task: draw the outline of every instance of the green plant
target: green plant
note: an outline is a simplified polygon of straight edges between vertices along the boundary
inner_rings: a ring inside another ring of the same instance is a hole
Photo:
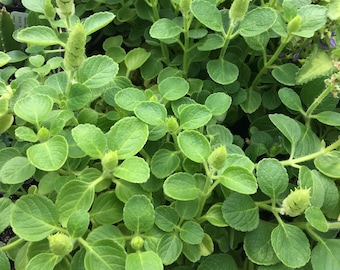
[[[0,269],[10,269],[10,261],[14,262],[15,269],[149,269],[240,269],[338,269],[340,242],[337,236],[340,227],[339,216],[340,113],[338,108],[339,78],[339,1],[313,3],[290,0],[250,3],[246,0],[224,1],[192,0],[170,1],[74,1],[21,1],[31,11],[28,17],[28,27],[14,32],[14,39],[28,45],[25,51],[1,52],[0,113],[1,134],[0,162],[0,232],[10,225],[15,235],[0,250]],[[24,67],[14,67],[13,63],[21,63]]]

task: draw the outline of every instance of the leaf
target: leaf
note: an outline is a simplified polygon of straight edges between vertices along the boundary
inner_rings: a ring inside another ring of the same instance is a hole
[[[253,90],[249,90],[249,88],[246,92],[247,96],[245,101],[240,104],[243,111],[249,114],[250,114],[256,111],[261,105],[262,99],[261,95],[257,92]]]
[[[277,18],[277,15],[274,9],[267,7],[258,7],[254,9],[246,13],[246,14],[243,21],[241,21],[239,30],[241,35],[245,37],[253,37],[258,35],[264,32],[269,30],[274,24]]]
[[[336,21],[338,18],[339,20],[340,12],[340,4],[338,0],[331,0],[329,3],[327,16],[331,19],[329,20]]]
[[[309,206],[305,211],[305,216],[308,222],[316,229],[321,232],[327,232],[329,228],[328,227],[328,223],[323,213],[320,209],[320,208],[313,206]]]
[[[201,39],[198,43],[197,49],[200,51],[210,51],[224,47],[223,46],[225,41],[222,35],[214,33],[210,34],[208,34],[205,38]]]
[[[41,195],[35,194],[27,194],[29,195],[22,196],[16,201],[14,206],[12,210],[11,220],[10,222],[13,230],[19,237],[24,239],[28,241],[39,241],[45,238],[59,228],[58,218],[58,213],[57,209],[51,200]]]
[[[198,214],[199,208],[199,200],[197,197],[196,199],[190,200],[185,200],[187,201],[181,200],[177,201],[174,203],[175,209],[178,213],[181,218],[187,220],[194,219],[197,214]],[[197,184],[197,177],[196,179],[195,178]]]
[[[287,189],[289,181],[288,173],[284,166],[276,159],[272,158],[266,158],[261,160],[258,164],[257,169],[257,180],[260,188],[263,193],[272,198],[276,198]]]
[[[143,158],[134,156],[126,159],[114,170],[113,175],[118,178],[125,180],[132,183],[144,183],[149,179],[150,175],[150,170],[148,164]]]
[[[199,261],[201,257],[201,249],[199,244],[194,245],[188,244],[185,242],[183,242],[183,251],[182,251],[184,255],[189,261],[194,263]]]
[[[164,194],[174,199],[183,201],[187,201],[196,199],[198,197],[199,191],[196,186],[196,182],[194,177],[191,174],[183,172],[180,172],[173,174],[166,179],[163,185]]]
[[[162,18],[153,23],[153,24],[150,29],[150,36],[153,38],[161,40],[172,39],[174,39],[178,37],[182,31],[182,29],[178,24],[171,20],[167,18]]]
[[[183,245],[181,241],[176,234],[164,234],[160,240],[157,246],[157,251],[156,251],[160,258],[161,258],[164,265],[169,265],[176,261],[180,255],[182,251],[183,247]]]
[[[187,94],[189,90],[189,84],[184,78],[178,77],[167,77],[159,83],[158,88],[159,91],[163,98],[170,101],[178,100],[179,99]]]
[[[280,262],[275,253],[271,244],[271,234],[274,227],[272,224],[265,222],[261,221],[256,229],[250,232],[247,232],[244,241],[244,249],[246,253],[248,258],[253,262],[260,265],[272,265],[276,264]]]
[[[222,92],[217,92],[219,93],[214,93],[208,96],[206,100],[205,101],[205,106],[207,106],[211,111],[214,116],[218,116],[221,115],[226,112],[229,108],[231,104],[232,100],[230,96]]]
[[[340,173],[339,169],[340,163],[340,152],[338,151],[331,151],[315,158],[314,160],[314,164],[318,170],[327,176],[328,176],[332,178],[340,178]]]
[[[203,0],[197,0],[191,2],[191,11],[192,13],[197,19],[199,21],[208,28],[209,28],[217,32],[222,32],[223,30],[222,16],[216,5],[209,1]]]
[[[111,239],[103,239],[105,240],[100,240],[90,244],[90,245],[86,246],[86,251],[84,260],[85,264],[85,269],[88,270],[99,270],[97,269],[106,270],[125,270],[125,261],[127,255],[124,248],[115,241]]]
[[[303,266],[309,261],[311,252],[309,243],[308,239],[302,230],[295,226],[290,224],[281,223],[272,231],[271,238],[271,242],[276,255],[284,265],[293,268],[298,268]]]
[[[0,52],[0,67],[4,66],[5,65],[9,62],[10,62],[11,58],[9,55],[3,52]]]
[[[203,260],[202,261],[198,267],[197,270],[221,270],[221,266],[227,266],[229,270],[237,270],[239,269],[233,257],[228,254],[222,253],[218,253],[220,254],[213,254],[207,257]]]
[[[313,269],[317,270],[330,269],[340,269],[340,260],[338,255],[340,251],[340,247],[338,239],[325,239],[325,240],[318,242],[318,243],[314,248],[312,252],[311,258],[311,262],[313,267]]]
[[[22,0],[21,2],[24,7],[32,11],[39,13],[44,13],[45,1],[43,0],[38,0],[34,1],[28,0]]]
[[[244,37],[244,39],[250,48],[256,51],[265,51],[266,48],[270,39],[270,35],[269,35],[268,31],[266,31],[256,36]]]
[[[315,118],[320,122],[327,125],[334,126],[340,126],[340,113],[331,111],[323,111],[325,112],[321,112],[313,116],[313,118]]]
[[[299,69],[295,64],[291,63],[287,63],[276,67],[272,70],[272,74],[275,79],[279,82],[285,85],[292,86],[294,86],[296,83],[296,73],[297,73]]]
[[[118,72],[118,64],[109,57],[104,55],[95,55],[87,58],[79,69],[76,74],[78,82],[81,84],[83,84],[91,89],[94,88],[99,88],[104,86],[111,82]]]
[[[282,103],[288,108],[295,111],[299,111],[299,112],[303,111],[301,100],[298,94],[293,90],[289,88],[285,87],[283,88],[281,88],[278,92],[279,97]]]
[[[20,126],[15,129],[15,136],[22,140],[30,142],[36,142],[38,141],[38,137],[36,133],[30,128],[25,126]]]
[[[144,122],[150,125],[160,125],[165,123],[167,115],[167,111],[164,105],[157,102],[151,101],[142,101],[135,106],[134,112],[137,117]]]
[[[89,213],[85,210],[81,209],[79,209],[72,214],[68,220],[67,225],[67,230],[71,237],[74,238],[81,237],[87,232],[90,222],[90,217]]]
[[[27,265],[25,269],[26,270],[38,270],[42,269],[47,270],[53,270],[55,266],[56,266],[60,259],[59,256],[56,255],[52,253],[40,253],[32,258]]]
[[[246,169],[240,166],[228,166],[219,177],[219,180],[222,185],[230,189],[239,193],[246,194],[252,194],[256,193],[257,189],[257,184],[256,179],[251,172],[250,172]]]
[[[79,125],[73,128],[72,130],[72,134],[73,138],[82,151],[83,151],[88,155],[91,157],[95,158],[99,158],[103,157],[106,147],[106,139],[104,133],[97,127],[91,124],[79,124]]]
[[[296,82],[300,85],[308,82],[316,78],[329,74],[333,68],[333,63],[330,57],[326,52],[319,50],[314,50],[310,55],[305,61],[303,65],[297,73],[296,76]]]
[[[14,205],[10,199],[5,197],[1,197],[3,198],[0,198],[0,233],[2,233],[10,224],[10,218]],[[1,258],[0,260],[1,262]],[[1,267],[1,263],[0,265]]]
[[[299,140],[301,136],[301,131],[299,125],[291,118],[285,115],[281,114],[270,114],[269,117],[271,121],[280,131],[291,143],[291,144],[296,145]]]
[[[163,266],[162,261],[158,255],[155,252],[151,251],[144,251],[146,252],[129,253],[126,259],[126,263],[125,270],[137,270],[135,269],[142,270],[164,270]]]
[[[209,141],[200,133],[196,131],[192,130],[188,130],[180,133],[177,137],[178,146],[185,156],[189,158],[191,160],[198,163],[202,163],[206,162],[207,159],[210,154],[211,150],[210,148]]]
[[[35,95],[30,95],[26,97],[20,99],[16,102],[14,106],[14,110],[15,114],[24,120],[39,127],[39,123],[46,118],[51,111],[52,111],[53,101],[49,96],[41,94],[37,94]]]
[[[60,215],[60,221],[65,228],[68,220],[72,214],[78,210],[82,209],[83,210],[88,211],[92,204],[94,199],[94,195],[95,191],[94,186],[89,183],[84,182],[79,180],[71,180],[62,186],[57,196],[56,201],[56,206]]]
[[[210,60],[207,64],[207,70],[209,75],[211,79],[220,84],[225,85],[231,84],[233,82],[237,79],[239,74],[239,70],[237,66],[234,64],[223,59],[213,59],[215,60]],[[199,1],[194,1],[197,2]]]
[[[123,209],[123,218],[125,226],[130,230],[136,232],[137,234],[141,232],[145,232],[149,230],[153,227],[155,220],[155,213],[153,205],[149,199],[144,195],[133,195],[128,201],[125,205]]]
[[[82,109],[90,102],[92,98],[92,94],[90,89],[84,85],[76,83],[72,84],[67,94],[67,96],[66,105],[68,109],[74,111]]]
[[[87,17],[84,21],[84,26],[86,34],[86,35],[90,35],[100,29],[112,22],[115,17],[115,15],[111,12],[97,12]]]
[[[11,268],[11,266],[9,260],[4,251],[0,250],[0,266],[2,270],[10,270]]]
[[[180,158],[179,158],[177,153],[169,150],[167,149],[159,149],[152,157],[150,166],[152,172],[157,178],[161,179],[166,177],[173,173],[176,170],[180,163]]]
[[[222,213],[222,203],[214,203],[216,204],[212,205],[206,213],[206,214],[201,217],[205,219],[208,221],[208,222],[217,227],[227,227],[228,225],[224,219]]]
[[[120,107],[128,111],[134,111],[135,107],[142,101],[146,101],[146,96],[145,98],[144,92],[136,88],[131,87],[120,90],[114,97],[115,101],[119,107]]]
[[[90,232],[86,239],[86,242],[90,243],[94,243],[100,240],[111,239],[123,247],[125,247],[125,238],[123,234],[120,229],[116,226],[112,225],[105,225],[97,227]]]
[[[147,60],[151,55],[151,54],[152,53],[148,52],[143,48],[138,47],[131,50],[126,54],[125,59],[125,64],[128,70],[135,70],[142,66]]]
[[[62,45],[64,44],[59,39],[53,29],[49,27],[40,25],[35,25],[37,26],[33,26],[27,27],[19,31],[15,36],[16,40],[23,43],[27,43],[31,45],[47,46],[59,44]]]
[[[114,124],[114,125],[106,135],[107,141],[108,146],[110,150],[114,151],[118,150],[118,159],[125,159],[132,156],[136,154],[142,149],[148,138],[148,128],[147,124],[146,124],[135,117],[125,117]]]
[[[54,171],[59,169],[63,166],[67,159],[68,153],[68,145],[66,140],[62,135],[57,135],[45,142],[31,146],[27,150],[27,156],[30,162],[37,168],[44,171]]]
[[[157,227],[163,231],[168,232],[172,232],[175,228],[179,220],[179,215],[176,210],[172,207],[164,205],[160,205],[162,206],[158,206],[155,210],[155,223]]]
[[[140,184],[127,182],[128,181],[120,180],[119,179],[115,181],[116,186],[115,189],[117,197],[119,200],[125,203],[129,200],[132,196],[137,195],[143,194],[147,196],[147,197],[151,197],[151,193],[143,189],[143,188]]]
[[[195,129],[203,126],[207,124],[210,120],[212,116],[212,114],[210,110],[205,106],[200,104],[189,104],[182,107],[184,108],[180,110],[179,116],[180,120],[180,125],[182,129]]]
[[[202,228],[197,222],[191,221],[187,221],[181,226],[180,231],[180,238],[185,242],[189,244],[200,244],[202,241],[204,237],[204,232]]]
[[[259,223],[259,210],[255,203],[250,196],[242,194],[236,193],[231,193],[223,203],[222,208],[222,213],[225,220],[229,226],[235,229],[243,232],[250,231],[256,229]]]
[[[5,184],[17,184],[22,183],[26,180],[33,176],[35,172],[35,168],[29,161],[26,157],[14,157],[6,162],[1,168],[0,171],[0,181]]]
[[[302,37],[309,38],[313,36],[315,31],[316,31],[320,29],[326,24],[327,18],[327,8],[319,5],[305,5],[298,9],[298,13],[302,18],[301,25],[298,31],[291,33],[293,34]]]

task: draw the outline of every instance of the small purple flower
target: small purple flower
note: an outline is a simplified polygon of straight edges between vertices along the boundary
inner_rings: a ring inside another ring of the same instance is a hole
[[[337,44],[334,38],[332,36],[329,41],[330,41],[330,45],[333,47],[336,47],[337,45]]]

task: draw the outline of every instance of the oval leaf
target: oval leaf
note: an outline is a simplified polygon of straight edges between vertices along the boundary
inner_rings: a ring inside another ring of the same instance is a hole
[[[228,110],[231,104],[232,100],[230,96],[222,92],[217,92],[219,93],[214,93],[208,96],[205,102],[205,104],[211,111],[214,116],[222,115],[224,113]]]
[[[33,176],[35,172],[35,167],[31,164],[27,158],[23,157],[14,157],[8,161],[1,167],[0,174],[0,181],[5,184],[15,184],[22,183],[26,180]]]
[[[202,24],[211,29],[217,32],[223,32],[222,16],[215,4],[209,1],[203,0],[195,0],[197,1],[192,1],[191,6],[191,11],[194,15]]]
[[[244,194],[252,194],[256,193],[257,189],[257,184],[256,179],[253,174],[246,169],[242,167],[238,166],[230,166],[220,175],[219,180],[222,185],[230,189],[238,192]]]
[[[97,12],[93,14],[85,19],[84,24],[86,35],[89,35],[104,27],[110,23],[111,22],[112,22],[115,17],[115,15],[111,12]]]
[[[238,78],[239,72],[239,71],[238,67],[234,64],[223,59],[217,59],[213,60],[210,60],[207,64],[207,70],[209,75],[211,79],[220,84],[225,85],[229,84],[233,82]]]
[[[181,106],[183,107],[180,111],[179,115],[181,128],[184,129],[195,129],[203,126],[209,122],[212,116],[212,114],[210,110],[205,106],[200,104],[188,104],[190,105]]]
[[[143,101],[136,105],[134,112],[137,117],[144,122],[150,125],[160,125],[165,123],[167,115],[167,111],[164,105],[157,102],[151,101]]]
[[[144,252],[140,252],[128,254],[126,261],[126,263],[125,270],[137,270],[135,269],[142,270],[163,270],[163,265],[162,261],[158,255],[155,252],[151,251],[146,251]]]
[[[44,26],[38,25],[40,26],[33,26],[25,28],[18,32],[16,36],[14,37],[19,41],[25,43],[37,45],[42,46],[48,46],[58,44],[62,45],[63,44],[59,39],[54,31],[50,27]]]
[[[180,77],[168,77],[166,78],[160,82],[158,87],[162,97],[170,101],[176,100],[179,99],[187,94],[189,90],[189,83],[184,79]]]
[[[131,50],[130,50],[125,57],[125,64],[128,70],[135,70],[142,66],[147,60],[150,57],[151,53],[146,51],[144,48],[135,48]]]
[[[124,160],[114,171],[113,174],[116,177],[127,181],[133,183],[144,183],[149,179],[150,175],[150,170],[148,164],[144,159],[139,157],[134,156]]]
[[[198,197],[199,191],[197,187],[196,186],[196,181],[194,177],[190,174],[188,173],[181,172],[173,174],[166,179],[163,186],[164,192],[166,195],[174,199],[182,201],[188,201],[196,199]]]
[[[150,36],[156,39],[162,40],[171,39],[178,37],[182,31],[181,27],[173,21],[167,18],[162,18],[158,20],[151,26],[150,31]]]

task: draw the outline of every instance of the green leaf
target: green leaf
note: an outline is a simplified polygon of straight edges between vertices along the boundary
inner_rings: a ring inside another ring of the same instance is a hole
[[[285,87],[283,88],[281,88],[278,92],[279,97],[282,103],[288,108],[295,111],[299,111],[301,112],[303,110],[301,100],[298,94],[293,90],[289,88]]]
[[[145,232],[149,230],[153,227],[155,220],[155,213],[153,205],[149,199],[144,195],[133,195],[128,201],[125,205],[123,211],[123,218],[125,226],[130,230],[136,232],[137,234],[141,232]]]
[[[262,98],[260,94],[257,92],[249,89],[246,91],[247,97],[245,101],[241,103],[241,107],[243,111],[249,114],[253,113],[254,112],[261,106]]]
[[[73,138],[82,151],[84,152],[91,157],[95,158],[99,158],[103,157],[106,147],[106,139],[104,133],[97,127],[91,124],[80,124],[72,129],[72,134]]]
[[[151,197],[151,193],[143,189],[143,188],[140,184],[127,182],[128,181],[120,180],[119,179],[115,181],[116,186],[115,189],[117,198],[121,201],[125,203],[133,196],[135,195],[142,194],[146,195],[147,197]]]
[[[67,96],[66,105],[68,109],[74,111],[82,109],[90,102],[92,98],[92,94],[90,89],[84,85],[76,83],[72,84],[67,94]]]
[[[132,183],[144,183],[149,179],[150,175],[150,170],[148,164],[143,158],[134,156],[126,159],[114,170],[113,175],[118,178],[125,180]]]
[[[166,179],[163,185],[164,193],[168,196],[174,199],[183,201],[187,201],[196,199],[198,197],[199,191],[196,186],[196,182],[194,177],[191,174],[183,172],[179,172],[174,174],[173,174]]]
[[[153,23],[153,24],[150,29],[150,36],[153,38],[161,40],[174,39],[178,37],[182,31],[182,29],[178,24],[171,20],[167,18],[162,18]]]
[[[335,21],[339,18],[340,14],[340,2],[337,0],[331,0],[329,3],[327,16],[331,19],[329,20]]]
[[[9,260],[4,251],[0,250],[0,266],[2,270],[10,270],[11,268]]]
[[[66,227],[66,225],[71,215],[78,210],[82,209],[83,210],[88,211],[92,204],[94,199],[95,187],[89,183],[84,182],[79,180],[71,180],[62,186],[62,187],[56,198],[56,206],[59,212],[60,216],[60,221],[62,225]]]
[[[58,217],[58,213],[57,209],[51,200],[41,195],[36,194],[22,196],[16,201],[12,211],[11,220],[10,222],[13,230],[19,237],[24,239],[28,241],[39,241],[45,238],[59,228]]]
[[[187,221],[181,226],[180,231],[180,238],[185,242],[189,244],[200,244],[202,241],[204,237],[204,232],[202,228],[197,222],[191,221]]]
[[[270,114],[269,117],[271,121],[280,131],[291,143],[291,144],[296,145],[299,140],[301,136],[301,130],[299,126],[295,120],[285,115],[281,114]]]
[[[52,253],[40,253],[32,258],[27,265],[25,269],[28,270],[38,270],[42,269],[47,270],[52,270],[56,268],[54,268],[60,260],[59,256]]]
[[[146,96],[145,98],[144,92],[136,88],[131,87],[120,90],[115,96],[114,99],[118,106],[128,111],[134,111],[135,107],[142,101],[146,101]]]
[[[231,193],[223,203],[222,209],[222,213],[225,220],[229,226],[235,229],[243,232],[250,231],[256,229],[259,223],[259,210],[255,203],[249,195],[245,195],[237,193]]]
[[[198,163],[202,163],[206,162],[207,159],[210,154],[211,150],[210,148],[209,141],[200,133],[196,131],[192,130],[188,130],[180,133],[177,137],[178,146],[185,156],[189,158],[191,160]]]
[[[6,162],[1,168],[0,173],[0,181],[5,184],[15,184],[22,183],[26,180],[33,176],[35,172],[35,168],[29,161],[26,157],[14,157]]]
[[[31,26],[23,29],[18,32],[15,36],[16,40],[23,43],[27,43],[31,45],[47,46],[59,44],[62,45],[64,44],[59,39],[53,29],[49,27],[40,25],[36,25],[38,26]]]
[[[269,35],[268,31],[266,31],[256,36],[244,37],[244,39],[250,48],[256,51],[261,51],[259,52],[265,51],[266,48],[270,39],[270,35]]]
[[[181,218],[187,220],[194,219],[197,214],[198,214],[199,208],[199,200],[197,197],[196,199],[183,201],[185,200],[176,201],[174,204],[175,208]]]
[[[110,150],[114,151],[118,150],[118,159],[124,159],[133,156],[139,152],[143,147],[147,140],[148,136],[148,128],[147,124],[146,124],[135,117],[125,117],[114,124],[114,125],[106,135],[107,139],[107,143]]]
[[[257,189],[257,184],[256,179],[253,174],[246,169],[242,167],[238,166],[228,166],[219,177],[219,180],[222,185],[230,189],[243,194],[252,194],[256,193]]]
[[[172,207],[164,205],[161,205],[155,209],[155,223],[157,227],[163,231],[168,232],[172,232],[175,228],[179,220],[179,215],[176,210]]]
[[[164,105],[157,102],[151,101],[143,101],[136,105],[136,106],[134,110],[135,115],[141,120],[146,123],[150,125],[160,125],[165,123],[167,115],[167,111]]]
[[[291,63],[287,63],[276,67],[272,70],[272,74],[275,79],[279,82],[285,85],[292,86],[294,86],[296,83],[296,73],[297,73],[299,69],[295,64]]]
[[[125,270],[137,270],[135,269],[142,270],[164,270],[163,266],[162,261],[158,255],[155,252],[151,251],[144,251],[146,252],[129,253],[126,259],[126,263]]]
[[[239,30],[241,35],[245,37],[253,37],[258,35],[264,32],[269,30],[274,24],[277,18],[277,15],[274,9],[267,7],[258,7],[254,9],[246,13],[246,14],[243,21],[241,21]]]
[[[22,140],[30,142],[36,142],[38,141],[38,137],[36,133],[30,128],[25,126],[21,126],[15,129],[15,136]]]
[[[320,122],[327,125],[334,126],[340,126],[340,113],[331,111],[323,111],[325,112],[321,112],[313,116],[313,118],[315,118]]]
[[[28,0],[22,0],[21,2],[23,6],[32,11],[39,13],[44,13],[45,1],[43,0],[38,0],[34,1]]]
[[[284,166],[276,159],[272,158],[266,158],[261,160],[258,164],[257,169],[257,180],[260,188],[263,193],[272,198],[276,198],[287,189],[289,181],[288,173]]]
[[[167,234],[163,235],[159,242],[157,246],[157,253],[162,260],[162,261],[164,265],[169,265],[176,261],[180,255],[183,249],[183,245],[181,240],[180,240],[176,234]]]
[[[222,253],[218,253],[220,254],[213,254],[207,257],[203,260],[202,261],[198,267],[197,270],[221,270],[221,266],[227,266],[229,270],[237,270],[239,269],[233,257],[228,254]]]
[[[111,22],[112,22],[115,17],[115,15],[111,12],[97,12],[87,17],[84,21],[84,26],[86,34],[86,35],[90,35],[93,33],[109,24]]]
[[[222,16],[216,5],[209,1],[205,0],[196,0],[191,2],[191,11],[194,16],[204,25],[208,28],[209,28],[217,32],[222,32],[223,30]]]
[[[313,36],[315,31],[319,30],[321,28],[326,24],[327,18],[327,8],[319,5],[306,5],[298,9],[298,13],[302,18],[301,25],[298,31],[291,33],[293,34],[302,37],[309,38]]]
[[[102,55],[97,55],[89,57],[85,60],[83,64],[76,73],[78,82],[90,88],[90,89],[95,88],[100,88],[106,85],[114,79],[118,72],[118,64],[111,59],[110,57]]]
[[[116,226],[112,225],[104,225],[97,227],[90,232],[86,239],[87,243],[94,243],[100,240],[109,239],[111,239],[123,247],[125,247],[125,238],[123,234],[120,229]]]
[[[179,99],[187,94],[189,90],[189,83],[184,79],[180,77],[167,77],[159,83],[158,89],[163,98],[164,98],[170,101],[178,100]]]
[[[331,177],[332,178],[340,178],[340,173],[339,169],[340,163],[340,152],[338,151],[333,151],[326,153],[314,159],[314,164],[318,170],[327,176]]]
[[[0,67],[1,67],[7,64],[11,59],[11,57],[7,54],[3,52],[0,52]]]
[[[340,269],[340,260],[338,255],[340,251],[340,248],[339,239],[325,239],[327,240],[320,241],[315,247],[312,252],[311,258],[311,262],[313,267],[313,269],[317,270],[330,269]]]
[[[27,156],[30,162],[37,168],[44,171],[54,171],[59,169],[63,166],[66,161],[68,154],[68,146],[67,142],[65,138],[59,135],[57,135],[45,142],[31,146],[27,150]]]
[[[230,84],[238,79],[239,71],[238,67],[234,64],[223,59],[213,59],[215,60],[210,60],[207,64],[207,70],[209,75],[211,79],[220,84],[225,85]]]
[[[198,44],[197,49],[200,51],[210,51],[224,47],[223,46],[225,41],[222,35],[214,33],[210,34],[209,34],[204,38],[198,42]]]
[[[159,149],[152,157],[150,166],[152,172],[156,177],[160,179],[165,178],[171,174],[176,170],[180,163],[180,158],[179,158],[177,153],[169,150],[167,149]]]
[[[247,170],[251,173],[253,172],[255,166],[253,162],[246,156],[242,153],[243,154],[235,154],[231,153],[227,155],[226,163],[224,167],[224,169],[225,169],[231,166],[235,166],[242,167]]]
[[[253,262],[260,265],[272,265],[276,264],[280,262],[275,253],[271,244],[271,235],[273,228],[274,230],[274,225],[264,222],[260,222],[258,227],[254,230],[250,232],[247,232],[244,241],[244,249],[246,253],[248,258]]]
[[[147,60],[150,57],[151,53],[146,51],[144,48],[142,48],[138,47],[140,48],[135,48],[131,50],[126,54],[125,59],[125,64],[128,70],[133,71],[131,70],[135,70],[142,66]]]
[[[194,245],[188,244],[185,242],[183,242],[183,251],[182,251],[185,256],[189,261],[194,263],[199,261],[201,257],[201,249],[199,244]]]
[[[207,124],[210,120],[212,116],[212,114],[210,110],[205,106],[200,104],[190,104],[183,106],[180,110],[179,116],[180,120],[180,124],[182,129],[195,129],[203,126]]]
[[[293,268],[298,268],[303,266],[309,261],[311,252],[310,247],[309,241],[308,239],[302,230],[295,226],[290,224],[281,223],[272,231],[271,238],[271,243],[276,255],[284,265]]]
[[[119,244],[115,241],[111,239],[106,239],[104,240],[100,240],[90,244],[86,246],[86,251],[84,260],[85,264],[85,270],[97,270],[99,269],[104,270],[125,270],[125,261],[127,255],[124,248]]]
[[[1,198],[0,199],[0,233],[2,233],[10,224],[10,218],[14,204],[9,198],[3,197]]]
[[[232,100],[230,96],[222,92],[217,92],[219,93],[214,93],[208,96],[206,100],[205,99],[205,104],[211,111],[214,116],[218,116],[221,115],[226,112],[229,108],[231,104]]]
[[[201,217],[203,218],[213,225],[217,227],[227,227],[228,225],[224,219],[223,217],[222,210],[222,203],[214,203],[216,204],[212,205],[206,213],[206,214]]]
[[[297,73],[296,76],[296,80],[297,84],[303,84],[308,82],[316,78],[329,74],[333,68],[333,63],[329,55],[324,51],[318,50],[314,50],[310,55],[305,61],[303,65]]]
[[[320,209],[320,208],[313,206],[309,206],[305,211],[305,216],[308,222],[316,229],[321,232],[327,232],[329,228],[328,227],[328,223],[323,213]]]
[[[72,214],[68,220],[67,225],[67,230],[71,237],[74,238],[81,237],[85,234],[88,229],[88,228],[90,221],[90,216],[86,210],[80,209],[79,209]]]
[[[41,121],[45,119],[52,110],[53,104],[53,100],[49,96],[40,94],[30,95],[17,101],[14,106],[14,110],[15,114],[24,120],[32,124],[38,126]]]

